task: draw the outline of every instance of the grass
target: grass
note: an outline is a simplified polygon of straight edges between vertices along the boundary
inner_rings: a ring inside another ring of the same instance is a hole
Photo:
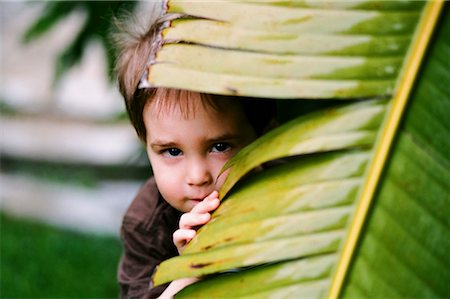
[[[116,273],[117,265],[121,252],[121,244],[118,238],[93,235],[88,235],[59,229],[45,225],[16,219],[0,212],[0,298],[118,298],[118,286],[116,280]]]

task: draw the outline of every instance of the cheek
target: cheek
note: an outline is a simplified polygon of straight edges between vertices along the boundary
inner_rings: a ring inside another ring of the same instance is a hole
[[[170,200],[175,192],[175,195],[177,192],[176,187],[180,186],[179,177],[179,172],[173,169],[160,161],[160,158],[156,157],[156,158],[149,155],[150,161],[155,179],[160,192],[166,200]]]
[[[155,178],[159,190],[162,194],[164,198],[165,196],[165,195],[169,190],[170,192],[170,186],[174,184],[171,177],[167,175],[162,171],[162,172],[156,168],[154,166],[153,170],[153,174]]]
[[[182,200],[183,194],[182,189],[182,184],[180,180],[180,177],[176,175],[173,171],[165,172],[159,172],[154,170],[154,175],[157,186],[159,191],[164,199],[173,207],[179,210],[182,210]]]

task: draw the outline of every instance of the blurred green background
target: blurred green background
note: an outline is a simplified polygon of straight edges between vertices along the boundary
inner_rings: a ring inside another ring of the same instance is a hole
[[[23,220],[8,216],[2,213],[0,216],[2,228],[1,243],[1,298],[117,298],[118,290],[115,276],[116,264],[119,258],[121,249],[119,240],[114,237],[99,236],[69,231],[32,221]]]
[[[121,252],[119,233],[121,217],[141,184],[151,174],[144,151],[126,117],[123,104],[113,79],[114,51],[110,37],[113,16],[120,16],[137,8],[148,12],[153,10],[155,2],[115,1],[38,1],[22,2],[0,1],[0,132],[0,298],[118,298],[116,271]]]

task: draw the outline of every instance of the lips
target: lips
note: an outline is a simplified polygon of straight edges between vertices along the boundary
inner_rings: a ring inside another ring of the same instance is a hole
[[[197,196],[187,197],[189,201],[190,200],[200,202],[204,200],[209,194],[202,196]]]
[[[194,197],[196,198],[189,197],[185,197],[184,200],[185,201],[190,201],[201,202],[203,199],[198,198]]]
[[[189,199],[191,201],[200,202],[204,199]]]
[[[194,192],[193,192],[192,196],[185,196],[185,199],[186,201],[195,202],[195,204],[197,204],[201,202],[213,192],[213,191],[208,192],[210,193],[202,194]]]

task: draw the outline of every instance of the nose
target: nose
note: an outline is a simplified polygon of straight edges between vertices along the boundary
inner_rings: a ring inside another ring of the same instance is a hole
[[[192,186],[204,186],[213,183],[213,176],[209,166],[207,162],[203,159],[195,159],[187,165],[187,183]]]

